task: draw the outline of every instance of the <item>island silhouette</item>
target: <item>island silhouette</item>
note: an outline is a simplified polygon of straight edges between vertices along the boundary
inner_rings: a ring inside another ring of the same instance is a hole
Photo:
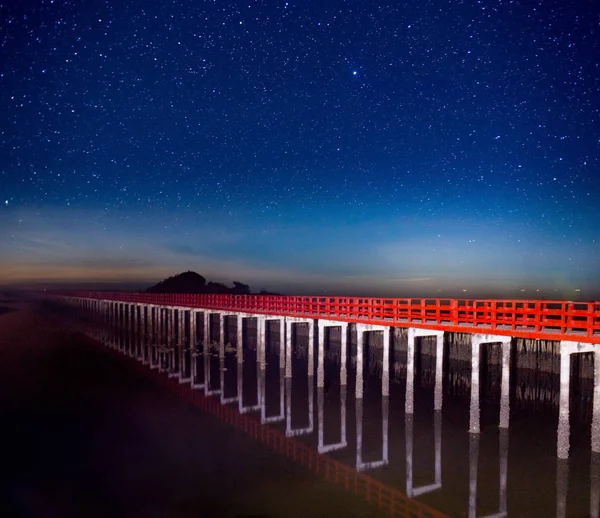
[[[222,283],[211,281],[207,281],[205,277],[193,271],[186,271],[163,280],[145,290],[146,293],[213,294],[256,295],[282,295],[278,293],[272,293],[262,289],[257,293],[252,293],[249,285],[238,281],[233,281],[233,287],[229,287]]]

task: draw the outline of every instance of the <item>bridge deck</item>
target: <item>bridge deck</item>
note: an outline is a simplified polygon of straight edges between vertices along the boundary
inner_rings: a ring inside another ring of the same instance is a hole
[[[600,302],[545,301],[539,300],[497,300],[441,299],[428,298],[420,299],[290,296],[228,295],[208,295],[89,292],[60,292],[60,295],[134,303],[139,303],[225,311],[235,311],[248,313],[330,320],[359,323],[422,328],[468,333],[490,333],[532,339],[584,341],[590,343],[600,343]]]

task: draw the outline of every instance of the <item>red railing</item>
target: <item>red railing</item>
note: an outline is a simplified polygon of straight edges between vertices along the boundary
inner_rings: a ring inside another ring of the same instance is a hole
[[[55,292],[59,295],[137,303],[178,306],[285,316],[319,318],[341,321],[391,325],[401,327],[413,327],[472,333],[490,333],[517,337],[553,340],[571,340],[600,343],[600,302],[543,301],[539,300],[479,300],[457,299],[397,299],[342,297],[233,295],[208,295],[87,292]]]

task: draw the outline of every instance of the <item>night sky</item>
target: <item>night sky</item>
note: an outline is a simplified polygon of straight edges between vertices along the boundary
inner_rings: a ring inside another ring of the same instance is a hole
[[[401,296],[494,296],[600,299],[600,3],[591,0],[521,1],[408,0],[404,2],[302,0],[292,1],[51,1],[9,0],[0,7],[1,46],[0,57],[0,284],[145,286],[187,269],[226,283],[236,280],[261,288],[295,294],[343,294]]]

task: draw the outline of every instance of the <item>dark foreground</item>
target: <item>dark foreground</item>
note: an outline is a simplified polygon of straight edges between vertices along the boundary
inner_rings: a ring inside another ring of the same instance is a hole
[[[378,516],[377,512],[361,500],[264,447],[242,433],[201,412],[128,367],[115,356],[93,347],[81,336],[64,328],[55,316],[42,312],[36,305],[21,304],[19,310],[0,314],[0,409],[2,432],[2,470],[8,497],[0,503],[0,516],[43,518],[127,516],[138,517],[338,517]]]

